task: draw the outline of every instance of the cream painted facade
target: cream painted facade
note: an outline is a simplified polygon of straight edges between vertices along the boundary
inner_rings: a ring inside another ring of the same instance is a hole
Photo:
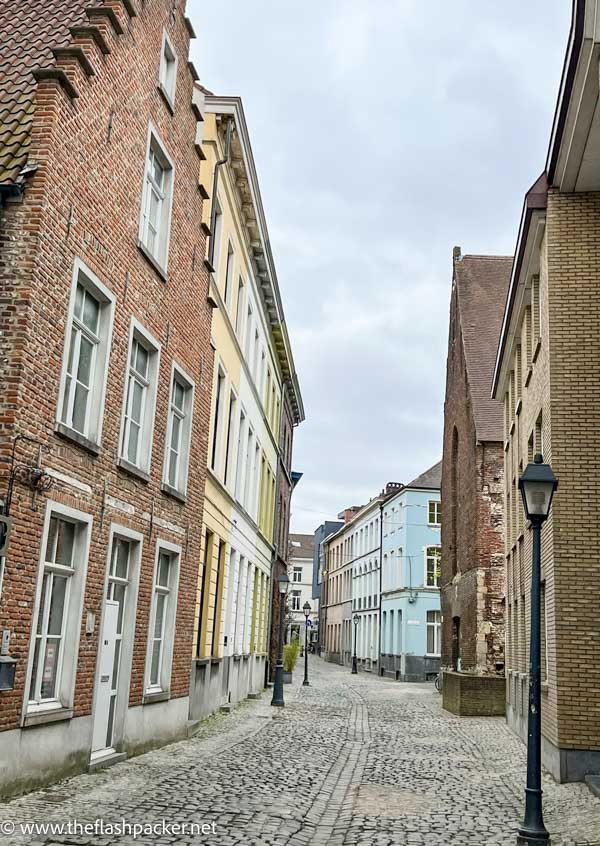
[[[197,90],[204,116],[200,191],[206,198],[202,227],[208,237],[205,261],[211,273],[210,295],[214,304],[211,337],[214,350],[213,384],[203,531],[203,559],[199,572],[196,611],[191,716],[194,720],[263,688],[265,681],[269,629],[279,432],[283,383],[287,378],[301,407],[300,399],[242,106],[239,98],[219,98]]]

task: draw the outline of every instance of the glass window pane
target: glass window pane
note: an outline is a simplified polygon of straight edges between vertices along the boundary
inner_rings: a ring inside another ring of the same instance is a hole
[[[43,621],[45,614],[45,608],[47,588],[51,577],[50,573],[45,573],[42,582],[38,616],[36,630],[36,632],[39,636],[42,632]]]
[[[185,389],[179,382],[175,381],[173,388],[173,404],[181,411],[185,410],[184,409]]]
[[[153,645],[151,661],[150,678],[150,683],[153,685],[159,685],[159,667],[161,648],[161,641],[155,641]]]
[[[29,698],[31,700],[36,700],[36,688],[39,665],[40,638],[38,638],[35,643],[32,670]]]
[[[179,440],[181,425],[181,420],[176,416],[172,414],[171,444],[171,448],[176,451],[178,450],[179,446]]]
[[[127,454],[127,458],[132,464],[136,464],[137,460],[139,436],[140,427],[135,422],[130,422]]]
[[[145,378],[147,377],[149,353],[148,350],[138,343],[136,346],[135,368],[139,374]]]
[[[76,344],[78,331],[73,327],[71,331],[69,346],[67,365],[67,372],[72,375],[73,369],[73,359],[74,351]]]
[[[163,181],[164,175],[164,169],[158,157],[154,151],[151,151],[151,173],[154,180],[158,187],[162,188]]]
[[[159,561],[159,564],[157,580],[157,584],[164,587],[169,587],[169,578],[170,558],[169,554],[161,553]]]
[[[82,321],[86,327],[96,334],[98,326],[98,321],[100,306],[99,302],[86,290],[84,299]]]
[[[52,563],[54,562],[54,554],[58,528],[58,520],[55,516],[51,516],[49,525],[49,529],[46,544],[45,561]]]
[[[162,629],[166,598],[165,594],[157,593],[156,596],[156,610],[155,615],[154,638],[160,638],[162,635]]]
[[[121,639],[117,639],[115,646],[114,661],[113,666],[113,670],[111,682],[111,689],[115,690],[117,687],[120,658],[121,645],[122,643]]]
[[[75,393],[72,416],[72,428],[81,433],[85,433],[85,423],[89,392],[88,388],[77,383],[75,389]]]
[[[89,387],[91,383],[92,366],[94,345],[86,338],[82,336],[80,341],[79,356],[77,371],[77,380],[85,386]]]
[[[171,487],[175,488],[177,484],[177,476],[178,458],[178,454],[174,451],[170,449],[169,456],[168,483]]]
[[[134,380],[132,387],[131,418],[139,424],[141,421],[142,411],[145,388],[138,382]]]
[[[41,690],[41,698],[44,699],[54,698],[56,694],[56,686],[60,640],[56,638],[50,639],[46,640],[46,646],[43,663]]]
[[[115,541],[114,570],[114,574],[119,578],[128,579],[128,570],[130,543],[118,537]]]
[[[50,608],[48,622],[48,635],[60,636],[62,632],[64,610],[67,581],[66,577],[54,575],[52,582],[52,589],[50,603]]]
[[[123,629],[123,619],[125,603],[126,585],[121,583],[115,583],[113,586],[112,594],[111,598],[119,603],[117,626],[117,634],[121,634]]]
[[[57,520],[58,527],[56,553],[55,562],[65,566],[73,566],[73,555],[75,536],[75,524],[64,520]]]
[[[83,311],[84,289],[82,285],[78,283],[76,287],[76,293],[74,311],[76,317],[81,319]]]

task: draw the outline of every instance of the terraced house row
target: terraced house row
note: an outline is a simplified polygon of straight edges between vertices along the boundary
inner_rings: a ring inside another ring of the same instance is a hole
[[[262,686],[267,675],[273,570],[286,564],[293,431],[304,415],[247,127],[239,98],[214,96],[201,86],[188,56],[193,29],[180,0],[26,0],[6,3],[0,12],[5,41],[0,97],[0,343],[3,391],[0,397],[0,492],[3,522],[0,537],[0,794],[8,795],[186,736],[201,716]]]

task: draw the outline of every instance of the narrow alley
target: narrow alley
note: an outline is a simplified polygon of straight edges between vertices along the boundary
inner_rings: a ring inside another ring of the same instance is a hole
[[[94,844],[219,844],[223,846],[301,846],[305,844],[396,846],[403,844],[513,844],[522,809],[526,749],[500,718],[456,718],[441,709],[440,698],[432,684],[402,684],[328,664],[315,657],[309,662],[310,687],[302,687],[299,669],[292,685],[285,688],[286,706],[282,710],[270,707],[269,691],[231,711],[206,720],[194,737],[90,775],[81,775],[3,805],[0,811],[0,842],[11,844]],[[547,776],[544,785],[546,822],[555,843],[585,846],[600,842],[600,803],[583,784],[557,785]],[[59,834],[58,830],[27,834],[20,826],[32,823],[65,825],[76,820],[81,825],[103,820],[105,834]],[[163,826],[165,833],[145,836],[141,827],[134,838],[132,826]],[[121,835],[114,832],[123,821],[132,827]],[[191,824],[205,825],[205,835],[189,828]],[[168,829],[179,823],[179,834]]]

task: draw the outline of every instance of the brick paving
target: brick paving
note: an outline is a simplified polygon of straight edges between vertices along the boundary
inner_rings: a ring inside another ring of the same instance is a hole
[[[432,685],[408,685],[348,671],[311,658],[311,687],[298,685],[286,686],[286,708],[271,709],[268,695],[207,720],[193,738],[130,760],[98,773],[79,776],[0,806],[0,830],[6,821],[16,824],[15,834],[0,835],[0,844],[94,846],[146,844],[221,844],[225,846],[350,846],[386,846],[454,844],[513,844],[522,812],[526,749],[500,719],[458,718],[444,712]],[[566,846],[600,846],[600,803],[583,784],[557,785],[547,776],[544,785],[545,815],[554,843]],[[214,823],[215,833],[161,833],[149,835],[32,835],[20,833],[19,824],[30,822],[63,823],[75,819],[81,823],[119,823],[123,818],[132,824]]]

